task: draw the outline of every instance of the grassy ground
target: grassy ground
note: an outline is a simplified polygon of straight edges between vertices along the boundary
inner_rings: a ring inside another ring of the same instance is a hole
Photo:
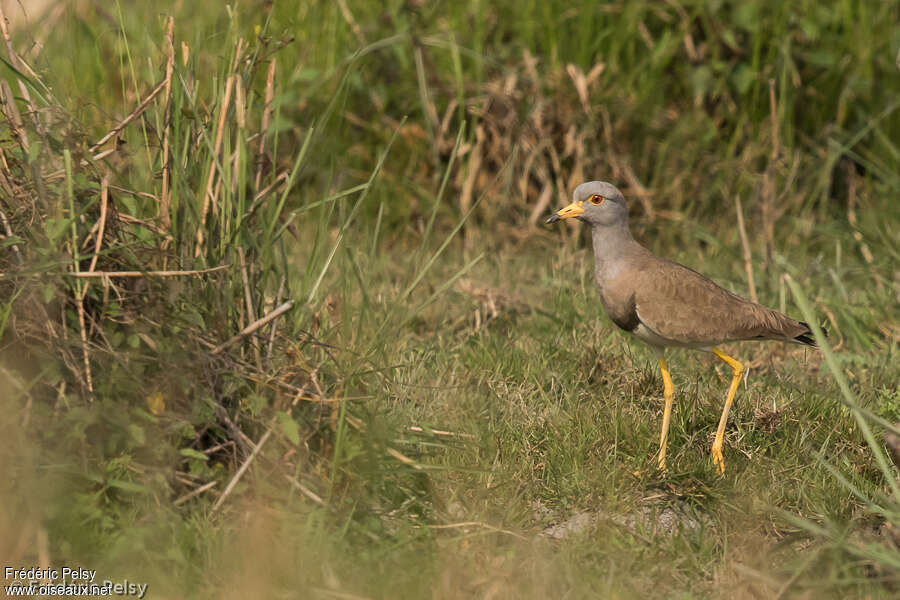
[[[757,2],[730,5],[666,3],[467,3],[243,2],[224,10],[180,1],[155,7],[77,2],[51,10],[43,26],[13,30],[4,107],[0,303],[2,412],[0,559],[8,565],[83,565],[108,578],[150,583],[150,597],[644,597],[895,597],[900,587],[900,509],[896,469],[886,459],[881,434],[900,419],[900,204],[898,9],[892,2]],[[632,231],[652,250],[702,271],[730,289],[827,326],[829,354],[792,346],[745,344],[728,348],[750,366],[726,430],[726,476],[717,476],[708,453],[731,373],[712,356],[676,351],[669,358],[677,393],[665,476],[654,469],[663,389],[652,355],[605,318],[593,285],[589,237],[577,225],[548,229],[538,224],[582,180],[615,181],[631,200]],[[225,341],[290,300],[283,317],[227,345]],[[743,246],[736,223],[740,205],[750,241]],[[88,271],[144,276],[74,277]],[[196,274],[145,272],[217,269]]]

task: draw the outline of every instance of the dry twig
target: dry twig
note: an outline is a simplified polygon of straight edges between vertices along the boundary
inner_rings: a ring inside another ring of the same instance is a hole
[[[220,266],[199,270],[184,270],[180,271],[176,270],[162,271],[116,271],[74,272],[66,273],[67,276],[78,278],[105,278],[148,277],[160,277],[191,276],[205,274],[225,269],[230,265],[220,265]]]
[[[10,226],[9,222],[4,212],[5,211],[0,210],[0,221],[3,224],[6,238],[13,237],[13,233]],[[17,244],[12,244],[11,247],[17,259],[17,261],[20,266],[24,264],[24,260],[23,259],[19,248]]]
[[[4,39],[11,65],[17,70],[31,78],[37,80],[37,76],[27,63],[18,56],[13,47],[10,34],[8,28],[8,22],[1,4],[0,7],[0,30]],[[33,102],[28,88],[25,83],[21,78],[17,78],[19,87],[22,97],[29,109],[30,115],[39,134],[43,131],[38,116],[38,112]]]
[[[286,475],[287,480],[297,489],[312,501],[321,506],[326,506],[326,504],[322,498],[314,492],[294,478],[288,475]]]
[[[200,255],[204,242],[204,235],[203,231],[205,227],[208,213],[216,211],[216,200],[214,190],[214,185],[217,168],[217,158],[220,153],[224,136],[225,122],[234,86],[236,75],[232,74],[227,79],[223,98],[220,107],[217,129],[209,169],[201,212],[201,217],[196,236],[195,258]]]
[[[151,103],[166,87],[166,80],[164,79],[156,85],[145,99],[126,117],[121,121],[111,130],[99,140],[89,148],[89,152],[93,153],[111,139],[116,136],[126,127],[135,120],[148,108]],[[95,160],[106,155],[94,156]]]
[[[271,435],[272,429],[268,428],[253,449],[249,457],[244,462],[232,478],[226,488],[213,505],[212,510],[216,511],[222,504],[229,495],[240,479],[249,468],[249,467]]]
[[[272,353],[274,346],[274,342],[277,329],[277,320],[274,320],[270,332],[265,359],[266,365],[270,362]],[[275,301],[275,306],[280,305],[286,285],[286,277],[282,275],[282,277]]]
[[[242,247],[238,246],[238,250],[243,288],[244,292],[245,308],[248,320],[252,322],[257,321],[256,314],[250,289],[248,270],[245,253]],[[258,341],[256,337],[252,337],[251,342],[254,352],[256,365],[259,370],[262,370],[261,357]]]
[[[88,345],[85,313],[83,300],[89,284],[85,283],[82,289],[77,293],[75,298],[78,315],[82,348],[83,363],[84,367],[86,384],[89,395],[89,400],[93,401],[93,384]],[[73,249],[73,255],[77,254],[77,249]]]
[[[292,308],[294,302],[289,300],[265,316],[252,323],[246,327],[240,332],[225,342],[214,348],[210,353],[214,355],[220,352],[245,337],[253,333],[271,321],[275,319]]]
[[[475,521],[470,521],[468,522],[464,522],[440,525],[426,525],[427,528],[436,530],[445,529],[451,529],[467,527],[478,527],[499,533],[503,533],[524,540],[529,539],[524,536],[515,532],[497,527],[483,522]]]
[[[101,251],[105,230],[108,207],[108,192],[109,186],[107,177],[101,178],[101,197],[100,216],[97,225],[97,231],[95,239],[95,245],[94,254],[89,265],[88,272],[94,272]],[[82,292],[82,300],[84,297],[88,286],[86,284]]]
[[[410,466],[414,469],[419,470],[423,469],[423,466],[419,464],[413,459],[403,454],[395,449],[389,447],[386,449],[386,453],[393,458],[394,458],[402,463]]]
[[[215,486],[218,482],[214,480],[207,483],[195,489],[188,493],[181,496],[172,503],[177,506],[201,494]]]
[[[263,111],[259,136],[260,137],[257,160],[257,165],[254,189],[259,190],[264,162],[265,143],[270,122],[274,92],[274,79],[276,67],[276,60],[273,58],[269,64],[266,81],[265,101]],[[258,192],[257,196],[261,195]]]
[[[2,104],[2,109],[13,135],[19,142],[26,155],[30,152],[30,142],[19,112],[13,93],[7,81],[4,79],[0,81],[0,104]]]
[[[165,108],[164,112],[162,160],[162,179],[159,209],[159,213],[164,227],[168,230],[171,224],[170,217],[171,204],[170,187],[171,167],[169,163],[171,119],[172,109],[171,92],[175,58],[174,45],[174,17],[170,16],[167,23],[166,48],[167,59],[164,83],[164,98]]]
[[[475,436],[471,434],[458,432],[454,432],[443,430],[439,430],[430,428],[426,429],[419,426],[409,426],[406,430],[417,433],[429,433],[438,436],[468,438],[473,440]]]

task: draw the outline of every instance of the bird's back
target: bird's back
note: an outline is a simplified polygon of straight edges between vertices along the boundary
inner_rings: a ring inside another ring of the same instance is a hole
[[[643,252],[633,250],[628,253],[629,266],[615,279],[618,301],[610,314],[620,327],[638,334],[637,327],[642,326],[661,339],[655,341],[661,345],[692,346],[706,346],[731,341],[761,339],[804,341],[796,338],[810,332],[808,326],[776,311],[730,292],[694,270],[675,262],[657,257],[642,247]],[[601,296],[605,296],[602,283],[598,279],[601,289]],[[630,312],[630,316],[621,313]]]

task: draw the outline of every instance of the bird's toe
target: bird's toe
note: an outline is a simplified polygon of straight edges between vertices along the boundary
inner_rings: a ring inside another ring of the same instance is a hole
[[[725,464],[724,457],[720,448],[715,445],[712,449],[712,455],[713,461],[717,468],[718,474],[725,474]]]

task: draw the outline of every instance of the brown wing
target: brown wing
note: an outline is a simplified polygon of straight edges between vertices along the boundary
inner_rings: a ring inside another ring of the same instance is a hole
[[[697,344],[756,339],[771,339],[790,340],[810,331],[806,325],[771,309],[743,298],[724,289],[702,275],[680,264],[648,255],[637,274],[635,303],[637,315],[643,324],[662,337],[682,344]]]

